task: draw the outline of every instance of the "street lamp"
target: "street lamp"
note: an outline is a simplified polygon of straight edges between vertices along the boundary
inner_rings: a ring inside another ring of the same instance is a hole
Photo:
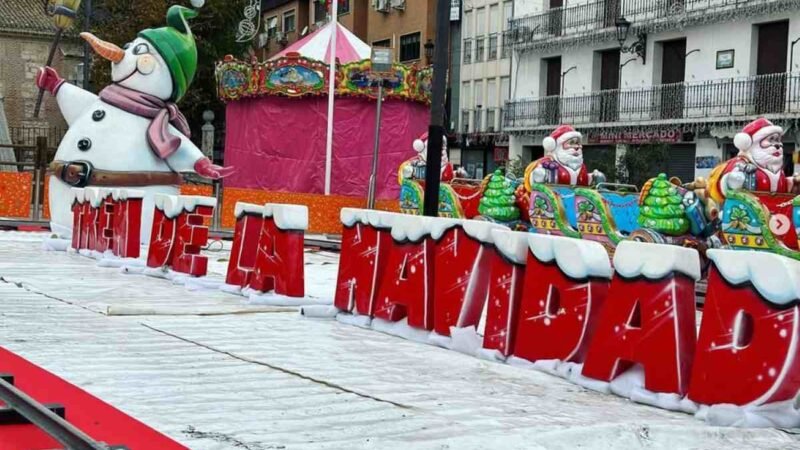
[[[616,36],[620,46],[620,53],[630,53],[635,54],[642,59],[643,65],[646,61],[646,51],[647,35],[640,31],[637,35],[638,40],[629,46],[625,46],[632,23],[623,17],[618,17],[615,22],[616,30]]]
[[[426,43],[424,45],[424,51],[426,59],[429,65],[430,64],[431,64],[433,58],[434,44],[431,39],[428,39]]]
[[[371,60],[371,77],[378,87],[377,100],[376,120],[374,138],[373,154],[371,171],[368,190],[368,209],[374,209],[375,205],[377,176],[381,121],[381,110],[383,98],[383,93],[384,77],[391,75],[393,55],[391,48],[372,47]]]

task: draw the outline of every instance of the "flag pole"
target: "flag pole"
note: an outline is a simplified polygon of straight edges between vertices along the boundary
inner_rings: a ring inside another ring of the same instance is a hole
[[[329,95],[328,99],[327,130],[325,177],[325,186],[324,191],[325,195],[330,195],[332,163],[333,129],[334,103],[336,72],[336,45],[338,30],[338,0],[331,0],[331,17],[330,26],[332,35],[330,39]]]

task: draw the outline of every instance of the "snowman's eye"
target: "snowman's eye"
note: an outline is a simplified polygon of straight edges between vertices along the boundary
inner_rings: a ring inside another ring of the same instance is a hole
[[[150,52],[149,46],[146,44],[142,43],[137,45],[134,49],[133,54],[138,55],[145,54]]]

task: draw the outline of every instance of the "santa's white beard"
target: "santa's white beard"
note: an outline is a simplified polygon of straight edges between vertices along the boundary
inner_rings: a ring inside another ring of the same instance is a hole
[[[575,171],[579,170],[583,164],[583,160],[582,155],[573,155],[565,151],[557,151],[555,156],[557,161],[561,164]]]
[[[780,151],[782,156],[774,156],[773,153],[780,150],[774,147],[762,148],[758,144],[757,148],[752,148],[751,153],[753,161],[760,167],[773,173],[777,173],[781,171],[783,167],[783,159],[782,150]]]

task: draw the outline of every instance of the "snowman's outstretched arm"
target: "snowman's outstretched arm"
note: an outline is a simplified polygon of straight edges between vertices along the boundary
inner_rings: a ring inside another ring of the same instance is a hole
[[[204,177],[214,179],[220,179],[233,173],[233,168],[229,167],[224,168],[213,164],[189,139],[170,126],[170,129],[173,134],[180,136],[181,144],[179,148],[166,159],[169,166],[176,172],[194,172]]]
[[[36,78],[36,86],[42,89],[45,89],[55,96],[60,109],[65,119],[69,126],[88,109],[98,98],[96,95],[71,84],[66,83],[64,79],[60,77],[56,70],[50,67],[44,67],[39,69]]]
[[[182,173],[195,171],[194,167],[197,162],[205,157],[201,150],[194,145],[190,140],[180,133],[170,125],[170,133],[180,136],[181,141],[181,145],[175,152],[168,156],[166,160],[169,166],[176,172]]]

